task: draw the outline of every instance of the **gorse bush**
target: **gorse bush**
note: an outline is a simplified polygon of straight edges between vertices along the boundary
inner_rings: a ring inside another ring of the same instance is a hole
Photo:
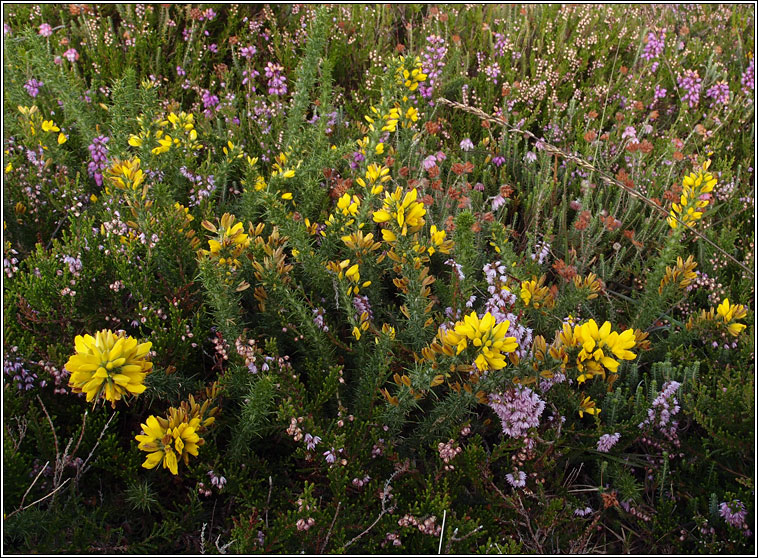
[[[4,548],[9,552],[427,553],[754,552],[754,14],[748,6],[424,6],[82,5],[4,5],[4,473]]]

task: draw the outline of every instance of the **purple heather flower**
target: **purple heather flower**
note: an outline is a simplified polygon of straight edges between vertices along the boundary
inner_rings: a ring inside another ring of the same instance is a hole
[[[461,281],[465,279],[465,276],[462,270],[462,265],[458,264],[454,259],[450,258],[444,262],[446,266],[447,265],[452,266],[456,274]]]
[[[284,69],[281,65],[268,62],[264,71],[265,75],[270,80],[267,82],[268,88],[268,93],[271,95],[277,95],[281,96],[286,95],[287,91],[286,78],[282,73]]]
[[[177,75],[182,77],[185,76],[186,76],[186,72],[182,67],[177,65],[176,67],[176,71]]]
[[[741,78],[742,92],[749,97],[751,93],[754,89],[755,78],[754,77],[754,60],[752,57],[746,69]]]
[[[710,106],[714,106],[718,104],[723,105],[727,105],[730,98],[730,91],[728,83],[725,81],[719,81],[707,90],[707,96],[713,99],[715,101]]]
[[[43,36],[44,37],[48,37],[52,35],[53,33],[52,27],[47,23],[42,23],[39,27],[39,35]]]
[[[33,78],[28,81],[23,86],[31,97],[34,98],[39,94],[39,90],[44,84],[44,83]]]
[[[508,390],[505,394],[497,394],[493,393],[489,395],[489,404],[501,420],[503,433],[514,438],[525,437],[529,429],[539,425],[539,419],[545,407],[545,403],[529,387],[519,387]]]
[[[496,155],[492,160],[493,164],[494,164],[498,167],[502,166],[505,162],[505,158],[500,155]]]
[[[648,40],[641,57],[646,60],[652,60],[658,57],[663,51],[665,47],[665,30],[663,30],[658,37],[654,32],[648,32]]]
[[[743,503],[739,500],[733,500],[730,502],[722,502],[719,507],[719,513],[730,526],[741,528],[745,522],[747,512]]]
[[[249,45],[251,46],[242,47],[240,51],[240,55],[248,59],[252,58],[255,54],[256,54],[257,50],[255,46]]]
[[[319,436],[313,436],[309,433],[304,434],[304,440],[306,444],[306,448],[310,451],[314,451],[317,444],[322,440]]]
[[[616,433],[612,434],[605,434],[601,436],[597,443],[597,450],[600,452],[607,452],[617,443],[620,438],[620,433]]]
[[[323,453],[325,457],[326,462],[332,464],[336,462],[337,458],[337,456],[334,448],[332,447],[331,449]]]
[[[507,482],[515,489],[524,487],[526,484],[526,473],[522,471],[517,471],[515,475],[510,473],[505,475]]]
[[[213,108],[219,105],[220,101],[218,96],[211,94],[209,90],[204,90],[202,96],[202,100],[204,107],[204,109],[208,110]]]
[[[474,149],[474,145],[470,138],[464,138],[460,143],[460,148],[465,151],[469,151],[473,149]]]
[[[678,426],[678,421],[670,419],[679,412],[680,408],[675,395],[681,384],[675,381],[669,381],[664,384],[662,391],[657,396],[648,410],[646,419],[637,426],[642,429],[647,425],[651,425],[658,428],[668,439],[672,441],[676,439],[676,430]]]
[[[88,174],[93,177],[98,187],[101,187],[103,183],[102,171],[108,167],[108,149],[107,144],[110,139],[106,136],[98,136],[92,140],[92,142],[88,147],[92,159],[88,166]]]
[[[588,506],[583,509],[579,508],[574,510],[574,516],[583,517],[590,514],[594,511],[590,506]]]
[[[363,313],[367,313],[369,320],[373,319],[373,315],[371,306],[368,297],[364,295],[358,295],[353,298],[353,304],[357,312],[356,320],[360,320]]]
[[[324,322],[325,309],[320,307],[313,309],[313,322],[321,331],[325,332],[329,332],[329,328]]]
[[[492,211],[495,211],[505,204],[505,202],[506,198],[499,194],[492,199],[492,203],[491,207]]]
[[[621,139],[626,139],[628,138],[634,140],[632,141],[636,141],[636,131],[634,127],[632,126],[628,126],[624,131],[622,134]]]
[[[422,55],[422,71],[427,75],[427,79],[419,84],[419,92],[422,97],[427,99],[431,99],[436,85],[445,66],[444,59],[447,53],[447,49],[444,38],[434,35],[427,36],[427,44]],[[428,103],[432,105],[433,101]]]
[[[550,244],[546,242],[542,241],[538,241],[534,248],[535,252],[530,255],[531,259],[541,265],[546,259],[549,253],[550,248]]]
[[[679,75],[677,79],[677,84],[679,88],[684,90],[686,92],[682,97],[682,101],[687,101],[689,108],[695,107],[699,101],[700,92],[702,85],[702,80],[697,71],[685,70],[684,75]]]

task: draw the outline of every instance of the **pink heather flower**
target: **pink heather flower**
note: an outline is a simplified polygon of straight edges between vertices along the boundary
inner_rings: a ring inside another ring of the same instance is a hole
[[[540,399],[538,395],[529,388],[520,387],[508,390],[505,394],[497,394],[493,393],[489,395],[489,404],[501,420],[503,433],[514,438],[525,437],[529,429],[539,425],[539,419],[545,407],[545,403]]]
[[[76,49],[72,48],[71,48],[67,50],[67,51],[63,53],[63,57],[73,63],[74,62],[79,59],[79,54]]]
[[[588,506],[583,509],[579,508],[574,510],[574,515],[580,517],[584,517],[589,514],[593,513],[594,510],[589,506]]]
[[[499,194],[493,198],[491,207],[492,211],[495,211],[505,204],[505,198],[501,195]]]
[[[636,131],[634,127],[632,126],[628,126],[624,131],[622,134],[621,139],[626,139],[628,138],[634,140],[632,141],[636,141]]]
[[[460,143],[460,148],[465,151],[469,151],[473,149],[474,149],[474,145],[470,138],[464,138]]]
[[[524,156],[524,161],[528,163],[533,163],[537,158],[537,154],[531,151],[528,151]]]
[[[601,436],[597,443],[597,450],[600,452],[607,452],[617,443],[620,438],[620,433],[616,433],[612,434],[605,434]]]
[[[240,52],[241,56],[242,56],[248,59],[252,58],[255,54],[256,54],[257,50],[255,46],[250,45],[250,46],[243,47]]]
[[[439,151],[435,154],[435,158],[436,158],[438,162],[442,162],[442,161],[446,160],[446,156],[444,152],[440,151]]]
[[[48,37],[52,35],[53,33],[52,27],[47,23],[42,23],[39,27],[39,35],[43,36],[44,37]]]
[[[521,471],[517,471],[516,475],[509,473],[505,475],[507,482],[515,489],[524,487],[526,484],[526,476],[525,472]]]
[[[437,160],[435,156],[434,155],[430,155],[423,160],[422,165],[423,166],[425,170],[429,171],[430,170],[436,166]]]
[[[336,462],[337,458],[337,456],[334,448],[332,447],[331,449],[323,453],[325,457],[326,462],[332,464]]]
[[[719,513],[730,526],[741,528],[744,525],[747,512],[744,505],[740,500],[733,500],[730,502],[722,502],[719,507]]]
[[[719,81],[707,90],[707,96],[713,99],[715,101],[710,105],[712,107],[718,104],[723,105],[727,105],[730,98],[730,90],[727,81]]]

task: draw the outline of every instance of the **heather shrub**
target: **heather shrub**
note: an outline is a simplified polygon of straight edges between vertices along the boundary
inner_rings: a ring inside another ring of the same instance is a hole
[[[746,6],[88,5],[4,5],[4,442],[4,548],[7,552],[266,553],[753,553],[754,512],[754,12]]]

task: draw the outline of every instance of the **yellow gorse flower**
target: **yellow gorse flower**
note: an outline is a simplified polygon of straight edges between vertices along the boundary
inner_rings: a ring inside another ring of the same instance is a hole
[[[351,196],[346,193],[339,198],[337,203],[337,207],[344,216],[356,216],[359,210],[360,206],[360,200],[356,195]]]
[[[429,255],[433,255],[437,251],[444,254],[449,254],[454,244],[452,240],[446,240],[446,232],[444,229],[438,230],[436,226],[432,225],[430,229],[430,235],[431,245],[428,249]]]
[[[720,329],[724,327],[731,336],[736,337],[746,328],[746,325],[735,321],[747,317],[747,309],[742,305],[732,305],[726,297],[718,306],[714,312],[713,306],[708,311],[702,310],[698,313],[693,313],[689,318],[686,324],[686,329],[691,330],[702,324],[712,323]]]
[[[578,412],[580,417],[583,418],[585,412],[586,413],[592,415],[596,415],[600,413],[601,409],[596,407],[596,402],[592,400],[588,395],[580,402],[580,406]]]
[[[138,448],[149,453],[141,467],[151,469],[162,464],[163,468],[167,468],[174,475],[178,475],[178,464],[181,459],[187,466],[189,462],[189,455],[197,456],[199,446],[203,445],[204,441],[197,432],[202,420],[198,417],[191,418],[181,409],[172,408],[169,412],[169,418],[151,416],[141,425],[143,433],[134,437],[139,443]]]
[[[132,159],[122,161],[116,160],[108,171],[108,180],[118,189],[130,191],[137,191],[144,181],[144,174],[140,167],[140,159],[136,157]],[[146,194],[146,189],[143,189],[142,197],[144,198]]]
[[[683,188],[679,204],[673,204],[667,221],[672,229],[676,229],[679,225],[676,219],[677,217],[684,222],[686,226],[691,226],[698,220],[702,218],[702,211],[710,202],[706,199],[699,199],[703,196],[712,192],[717,182],[716,178],[711,173],[706,172],[710,165],[711,161],[707,160],[697,174],[691,173],[683,179]]]
[[[215,239],[208,239],[209,249],[197,251],[199,256],[207,256],[217,260],[220,265],[230,265],[230,272],[235,270],[241,266],[239,259],[246,248],[250,247],[251,239],[244,231],[244,226],[242,222],[237,222],[234,215],[225,212],[220,221],[220,229],[205,219],[201,224],[205,229],[217,235]]]
[[[416,201],[418,193],[415,188],[404,195],[402,188],[398,187],[393,193],[386,192],[383,207],[373,213],[373,220],[377,223],[388,223],[403,236],[410,232],[417,232],[424,224],[423,218],[426,213],[423,203]],[[388,229],[383,229],[382,233],[385,241],[392,242],[396,239],[395,231]]]
[[[662,295],[665,286],[670,283],[675,284],[680,288],[685,290],[697,276],[695,269],[698,266],[691,254],[685,262],[681,257],[677,257],[677,263],[675,267],[667,266],[665,274],[661,281],[658,291]]]
[[[537,309],[543,307],[551,308],[556,304],[548,286],[543,286],[545,279],[544,275],[538,279],[534,278],[531,280],[522,282],[521,287],[520,296],[526,307],[531,306]]]
[[[592,318],[588,322],[572,327],[568,324],[564,324],[556,343],[550,350],[550,354],[555,358],[564,362],[564,368],[568,361],[568,354],[566,350],[579,348],[575,363],[577,368],[581,374],[576,380],[581,383],[598,375],[605,379],[605,370],[616,373],[620,364],[618,360],[633,360],[637,355],[630,351],[636,344],[635,332],[632,328],[619,333],[611,329],[611,323],[606,321],[600,328]]]
[[[70,357],[65,366],[70,373],[69,385],[74,393],[85,393],[87,403],[102,397],[115,406],[115,402],[128,394],[138,395],[145,390],[144,379],[152,368],[152,363],[146,359],[151,347],[151,342],[139,344],[137,340],[124,334],[116,335],[110,330],[100,330],[94,337],[90,335],[76,336],[75,341],[76,354]]]
[[[746,328],[745,324],[736,323],[735,320],[742,319],[747,315],[747,311],[743,305],[732,305],[726,297],[717,308],[716,312],[716,316],[722,319],[728,330],[731,335],[736,337],[740,332]]]
[[[372,194],[380,194],[383,190],[383,183],[388,181],[392,178],[389,175],[389,168],[372,163],[368,165],[365,176],[366,180],[359,178],[355,181],[362,187],[369,187]]]
[[[41,127],[43,131],[48,132],[59,132],[60,128],[56,126],[54,122],[51,120],[43,120]]]
[[[442,343],[443,352],[451,356],[461,354],[470,344],[479,350],[474,362],[480,371],[497,370],[506,367],[505,354],[514,352],[518,346],[515,337],[506,337],[510,322],[506,320],[497,324],[494,317],[489,311],[480,320],[475,311],[462,320],[457,322],[453,328],[446,331],[440,329],[438,336]]]
[[[398,67],[397,73],[398,81],[411,92],[417,90],[419,83],[427,80],[427,75],[423,73],[422,67],[422,63],[419,57],[415,57],[413,61],[413,65],[411,70],[405,69],[402,65]]]

